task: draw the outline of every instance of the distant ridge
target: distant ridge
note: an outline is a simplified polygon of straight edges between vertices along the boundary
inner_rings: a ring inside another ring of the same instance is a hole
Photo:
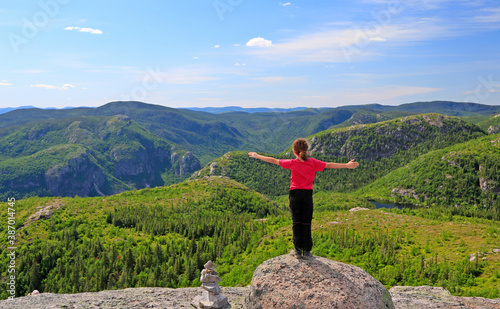
[[[24,109],[37,108],[33,106],[21,106],[19,107],[14,107],[0,108],[0,114],[8,113],[8,112],[18,109]]]
[[[362,110],[376,112],[392,112],[396,111],[401,112],[424,113],[433,112],[440,113],[452,116],[467,116],[488,115],[500,112],[500,105],[490,105],[468,102],[440,101],[429,101],[423,102],[404,103],[399,105],[384,105],[376,103],[356,105],[348,105],[336,107],[326,107],[314,108],[320,110]],[[270,113],[277,112],[284,113],[308,109],[308,107],[280,108],[268,108],[264,107],[252,108],[246,108],[238,106],[210,107],[196,107],[176,108],[160,105],[142,103],[146,105],[162,107],[173,109],[208,113],[213,114],[218,114],[236,112],[240,112],[252,114],[257,113]],[[56,108],[52,107],[44,108],[40,108],[33,106],[22,106],[18,107],[14,107],[0,108],[0,114],[4,114],[15,110],[24,109],[57,110],[90,109],[95,110],[100,108],[96,107],[72,107]],[[100,107],[113,103],[124,103],[122,102],[110,102]],[[143,102],[134,102],[138,104]],[[89,114],[94,114],[90,111]]]
[[[10,107],[4,108],[0,108],[0,114],[4,114],[15,110],[26,109],[35,109],[54,110],[64,110],[82,108],[93,108],[91,107],[72,107],[56,108],[52,107],[44,108],[40,108],[33,106],[29,105],[31,106]]]
[[[500,105],[486,105],[477,103],[445,101],[431,101],[427,102],[421,102],[407,103],[396,106],[392,106],[377,104],[355,105],[339,107],[335,109],[361,110],[359,109],[380,112],[397,111],[417,113],[427,113],[431,112],[445,114],[451,116],[461,116],[484,115],[489,115],[500,111]]]
[[[240,112],[253,113],[257,113],[264,112],[262,113],[275,112],[288,112],[302,110],[307,109],[307,107],[283,108],[263,108],[265,107],[257,108],[244,108],[237,106],[228,106],[224,107],[211,107],[197,108],[199,107],[181,108],[184,109],[205,112],[209,113],[216,114],[231,112]]]

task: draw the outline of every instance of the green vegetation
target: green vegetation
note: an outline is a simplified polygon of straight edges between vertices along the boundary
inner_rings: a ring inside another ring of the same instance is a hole
[[[265,226],[255,220],[277,212],[274,203],[262,196],[232,181],[216,178],[186,182],[169,187],[128,192],[104,198],[31,198],[16,202],[16,217],[18,229],[16,235],[16,283],[17,295],[25,295],[34,288],[46,292],[70,293],[140,286],[156,286],[177,287],[199,285],[199,272],[208,260],[233,260],[258,242],[265,232]],[[49,209],[53,216],[35,221],[27,219],[42,208]],[[0,271],[3,279],[7,274],[7,250],[2,250]],[[1,238],[6,240],[7,228],[2,224],[0,231]],[[6,298],[6,285],[2,284],[0,291],[2,298]],[[7,213],[3,212],[1,218],[5,223]]]
[[[476,139],[425,154],[403,167],[381,178],[361,189],[357,193],[368,198],[404,204],[412,204],[435,208],[439,207],[446,213],[489,218],[500,220],[500,200],[498,196],[500,189],[500,176],[498,172],[500,167],[500,134],[497,134]]]
[[[405,165],[422,155],[430,151],[443,148],[454,144],[484,136],[486,134],[476,126],[454,117],[448,117],[436,114],[426,114],[401,118],[373,124],[366,124],[345,128],[324,131],[307,138],[311,141],[312,156],[323,161],[345,163],[354,158],[360,163],[360,167],[354,170],[348,170],[342,169],[324,171],[316,174],[315,191],[349,192],[356,190]],[[286,192],[289,185],[289,172],[279,167],[257,160],[249,158],[246,152],[231,152],[209,164],[199,173],[199,177],[205,176],[211,173],[229,177],[263,194],[270,196],[278,196]],[[286,152],[273,156],[280,159],[285,158],[294,158],[290,147]]]
[[[388,287],[396,285],[429,285],[446,287],[453,295],[495,298],[500,297],[499,279],[495,271],[500,265],[500,254],[492,252],[499,244],[500,226],[497,221],[482,220],[454,216],[450,218],[428,219],[417,210],[408,210],[402,211],[396,210],[379,210],[361,211],[353,213],[345,212],[332,213],[328,212],[317,214],[314,233],[315,253],[326,257],[360,266]],[[470,260],[474,253],[477,258]]]
[[[199,275],[204,263],[209,260],[215,261],[224,286],[243,286],[249,284],[255,268],[269,258],[289,252],[292,247],[291,220],[288,213],[286,197],[278,197],[275,202],[233,181],[216,177],[188,181],[168,187],[127,192],[109,197],[85,198],[30,198],[16,202],[16,287],[18,296],[25,295],[34,289],[44,292],[68,293],[148,286],[177,287],[200,286]],[[322,192],[315,194],[315,217],[313,224],[314,254],[353,264],[362,267],[388,287],[395,285],[416,285],[427,284],[446,287],[456,295],[472,296],[499,297],[498,278],[494,273],[500,266],[500,254],[491,253],[497,247],[500,226],[497,221],[467,218],[459,216],[428,218],[418,210],[398,211],[365,210],[352,213],[346,210],[356,207],[374,208],[365,199],[352,195]],[[0,255],[0,275],[5,279],[7,275],[8,250],[3,249]],[[48,214],[37,220],[28,218],[41,209],[48,210]],[[1,299],[7,298],[5,283],[0,288]],[[7,229],[3,225],[0,230],[0,238],[6,239]],[[472,253],[480,257],[472,262],[468,260]],[[0,219],[6,221],[7,214],[3,212]]]

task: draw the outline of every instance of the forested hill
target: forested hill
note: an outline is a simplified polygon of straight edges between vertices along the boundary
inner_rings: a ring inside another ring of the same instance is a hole
[[[425,206],[441,207],[453,214],[470,215],[500,219],[500,173],[500,134],[487,136],[451,146],[446,148],[430,152],[421,156],[407,165],[394,171],[361,189],[356,193],[370,198],[406,204],[413,204]]]
[[[408,151],[409,149],[416,148],[414,152],[422,154],[432,149],[437,149],[449,145],[478,137],[485,133],[474,124],[464,121],[459,118],[433,113],[399,118],[394,120],[363,125],[353,126],[341,129],[324,131],[310,137],[312,153],[336,157],[343,157],[361,160],[379,160],[383,158],[389,158],[399,153]]]
[[[500,133],[500,114],[497,114],[490,117],[488,119],[478,123],[478,127],[479,126],[484,130],[491,134]]]
[[[200,163],[192,154],[155,136],[126,116],[120,115],[112,117],[92,116],[69,118],[58,120],[48,120],[11,128],[0,129],[0,198],[4,200],[9,197],[20,199],[27,196],[93,196],[113,194],[132,189],[163,185],[174,182],[175,178],[183,179],[182,174],[189,175],[200,168]]]
[[[107,197],[85,198],[30,198],[15,202],[16,215],[16,295],[23,296],[36,289],[41,292],[66,293],[149,286],[171,287],[200,286],[199,273],[208,260],[216,261],[228,271],[233,259],[240,262],[245,253],[254,250],[265,233],[265,226],[257,220],[276,212],[275,204],[263,196],[233,181],[219,178],[212,178],[187,182],[166,187],[127,192]],[[243,271],[246,276],[233,275],[233,280],[247,284],[252,273],[248,271],[248,265],[232,265],[233,270]],[[9,256],[3,253],[0,257],[0,274],[7,274]],[[0,285],[0,299],[7,298],[7,285]],[[7,239],[7,229],[2,227],[0,233],[3,239]],[[1,212],[0,218],[7,222],[7,212]]]
[[[405,117],[378,123],[353,126],[346,128],[328,130],[308,137],[311,144],[312,156],[325,161],[344,163],[351,159],[355,159],[360,163],[360,167],[354,170],[341,169],[337,170],[328,170],[317,174],[315,185],[315,190],[324,190],[342,192],[356,190],[370,183],[392,171],[407,164],[422,155],[430,151],[439,149],[487,135],[484,131],[475,125],[457,118],[438,114],[425,114]],[[262,193],[272,196],[286,194],[289,183],[289,171],[283,171],[280,167],[254,159],[249,158],[246,152],[231,152],[213,161],[192,177],[202,177],[208,175],[217,175],[226,176]],[[292,158],[291,147],[289,150],[274,156],[278,158]]]

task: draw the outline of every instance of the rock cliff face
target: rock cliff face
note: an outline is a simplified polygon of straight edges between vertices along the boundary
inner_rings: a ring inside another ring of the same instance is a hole
[[[182,157],[178,152],[174,152],[171,156],[171,162],[174,168],[175,175],[180,176],[191,174],[201,168],[200,162],[192,153],[188,151]]]
[[[45,174],[45,179],[49,192],[55,196],[91,196],[104,195],[103,191],[107,181],[103,170],[91,160],[89,155],[87,152],[83,152],[78,156],[70,159],[65,163],[59,164],[47,170]]]
[[[291,255],[283,255],[271,259],[258,266],[253,276],[250,293],[247,303],[247,309],[311,308],[310,309],[322,308],[371,309],[394,308],[391,296],[385,287],[361,268],[320,257],[296,258]]]
[[[162,185],[161,172],[170,166],[168,151],[161,149],[156,149],[150,145],[150,147],[141,145],[138,147],[132,147],[124,145],[118,145],[110,153],[110,157],[115,164],[113,176],[129,184],[133,187],[140,188]]]

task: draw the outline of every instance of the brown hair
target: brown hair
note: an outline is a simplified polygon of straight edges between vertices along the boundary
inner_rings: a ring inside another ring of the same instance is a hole
[[[307,153],[309,146],[306,140],[304,139],[296,139],[293,144],[293,152],[297,154],[303,161],[306,161],[308,159],[308,155]]]

